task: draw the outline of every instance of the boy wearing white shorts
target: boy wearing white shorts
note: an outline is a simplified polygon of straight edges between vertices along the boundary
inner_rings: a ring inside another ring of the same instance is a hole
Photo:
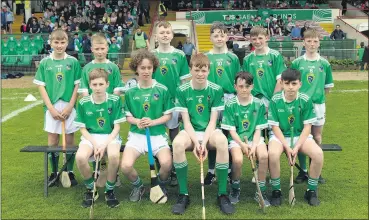
[[[221,128],[229,131],[228,142],[229,140],[229,150],[232,156],[233,163],[232,168],[232,178],[231,183],[232,189],[229,197],[232,204],[235,204],[239,202],[240,190],[240,179],[243,161],[243,154],[248,155],[252,159],[256,155],[259,161],[258,176],[259,184],[266,206],[270,205],[266,195],[266,185],[265,180],[268,167],[268,152],[262,136],[261,138],[261,130],[267,128],[267,121],[265,115],[265,106],[261,100],[251,95],[251,92],[253,88],[253,76],[247,72],[239,72],[236,76],[234,84],[235,89],[238,95],[226,103],[222,121]],[[256,191],[255,196],[256,201],[258,201],[258,194]]]
[[[48,134],[48,146],[56,147],[59,143],[59,136],[62,132],[62,121],[65,121],[66,143],[67,146],[74,146],[74,133],[79,129],[73,125],[73,121],[76,116],[76,112],[74,108],[77,98],[77,92],[81,74],[81,67],[77,59],[65,53],[68,42],[68,37],[65,31],[58,29],[52,32],[50,36],[51,47],[53,48],[53,53],[49,56],[41,60],[40,65],[36,73],[35,79],[33,81],[38,87],[42,98],[44,102],[45,119],[44,124],[44,129]],[[59,157],[58,153],[49,153],[48,156],[49,156],[52,172],[48,180],[50,187],[58,185],[59,179],[57,174]],[[73,173],[73,166],[75,157],[73,153],[67,153],[67,161],[68,159],[67,169],[72,186],[77,185],[77,182]]]
[[[146,152],[148,152],[148,148],[145,133],[145,128],[149,126],[150,132],[153,155],[158,158],[160,165],[159,173],[157,178],[161,187],[165,192],[165,185],[168,181],[168,179],[172,166],[172,155],[167,141],[167,137],[165,125],[171,118],[172,112],[174,109],[174,103],[170,101],[170,94],[167,87],[152,79],[153,72],[158,68],[159,64],[158,58],[152,53],[145,49],[140,49],[133,52],[131,56],[132,60],[129,67],[135,72],[138,77],[138,81],[137,85],[130,88],[126,91],[124,103],[127,119],[130,124],[130,130],[128,136],[128,140],[123,155],[120,169],[133,185],[133,189],[130,195],[130,201],[135,202],[140,201],[144,191],[144,185],[137,172],[133,167],[137,159]]]
[[[86,208],[91,206],[92,204],[99,196],[97,190],[93,196],[94,177],[89,166],[89,159],[92,155],[100,160],[106,152],[108,157],[108,161],[107,180],[105,184],[105,198],[108,207],[112,208],[117,207],[119,203],[114,194],[114,189],[119,162],[121,140],[119,136],[120,124],[126,120],[122,103],[121,97],[112,94],[108,94],[106,91],[109,86],[108,77],[108,72],[104,69],[98,68],[93,70],[89,74],[89,86],[92,90],[92,94],[84,97],[79,101],[77,111],[77,117],[74,122],[80,129],[82,135],[78,150],[76,154],[78,168],[83,178],[87,191],[81,206]]]

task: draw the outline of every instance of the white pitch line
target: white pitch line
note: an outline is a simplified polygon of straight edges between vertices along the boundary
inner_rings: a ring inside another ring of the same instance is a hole
[[[336,93],[334,92],[339,93],[351,93],[364,92],[368,92],[368,89],[360,89],[356,90],[333,90],[330,92]]]
[[[12,118],[23,112],[28,110],[34,107],[43,103],[43,102],[44,101],[41,100],[37,101],[31,104],[17,110],[16,110],[5,116],[1,119],[1,123],[3,123]]]

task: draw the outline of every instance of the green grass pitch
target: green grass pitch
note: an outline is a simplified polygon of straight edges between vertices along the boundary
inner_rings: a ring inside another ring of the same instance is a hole
[[[245,160],[242,173],[241,184],[241,201],[236,206],[236,213],[231,216],[226,216],[221,213],[216,204],[217,185],[205,186],[206,210],[208,219],[216,218],[220,219],[233,218],[241,219],[250,218],[254,219],[259,218],[325,218],[329,219],[338,218],[368,218],[368,114],[368,81],[336,81],[334,91],[327,97],[327,119],[323,136],[323,143],[337,143],[343,148],[343,152],[326,152],[323,171],[323,175],[328,182],[324,185],[319,185],[319,197],[322,204],[318,207],[311,207],[302,199],[306,184],[295,185],[296,203],[294,208],[289,207],[288,202],[289,171],[286,158],[282,155],[281,172],[281,179],[283,199],[283,205],[277,208],[273,207],[267,208],[266,214],[259,213],[257,204],[253,199],[256,188],[251,182],[252,175],[249,161]],[[15,219],[32,218],[39,219],[52,218],[63,219],[67,218],[80,219],[85,219],[89,217],[89,209],[84,209],[80,206],[85,189],[80,175],[75,165],[75,172],[80,185],[69,189],[61,188],[50,188],[48,198],[43,197],[43,153],[20,153],[19,150],[26,145],[46,145],[47,137],[43,129],[43,107],[39,105],[7,121],[2,124],[2,145],[1,154],[2,175],[1,188],[2,218],[11,218]],[[141,219],[168,219],[177,218],[196,219],[201,218],[201,201],[200,168],[192,153],[188,153],[189,167],[189,189],[191,204],[185,214],[181,216],[175,216],[171,214],[171,207],[176,202],[177,188],[169,188],[169,200],[166,204],[160,205],[153,204],[149,199],[147,190],[142,201],[138,203],[131,203],[128,199],[131,188],[130,184],[121,173],[122,186],[116,189],[116,194],[121,204],[116,210],[107,208],[103,196],[103,189],[99,189],[100,197],[95,206],[94,214],[96,219],[128,219],[132,218]],[[20,99],[12,98],[16,95],[24,98],[30,92],[40,99],[37,89],[33,89],[2,89],[2,117],[16,110],[29,104]],[[135,166],[148,189],[150,181],[147,154],[139,159]],[[122,127],[121,134],[125,143],[128,130],[127,122]],[[80,135],[78,131],[75,140],[79,142]],[[342,92],[342,90],[357,90],[354,92]],[[203,169],[207,171],[207,161]],[[268,192],[272,188],[268,183]],[[295,168],[295,176],[299,172]]]

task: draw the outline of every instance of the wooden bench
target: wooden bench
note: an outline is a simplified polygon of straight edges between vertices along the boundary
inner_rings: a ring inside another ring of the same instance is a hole
[[[60,146],[56,147],[42,146],[26,146],[19,151],[21,152],[29,152],[36,153],[36,152],[40,153],[40,152],[44,153],[44,196],[47,197],[48,195],[48,153],[63,152],[62,147]],[[323,144],[322,147],[323,151],[342,151],[342,149],[339,145],[335,144]],[[78,147],[76,146],[66,147],[66,153],[73,153],[77,152]],[[124,150],[125,145],[122,145],[120,151],[121,152],[125,151]]]

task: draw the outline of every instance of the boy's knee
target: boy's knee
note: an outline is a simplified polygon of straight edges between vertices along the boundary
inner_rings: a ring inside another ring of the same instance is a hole
[[[125,173],[130,172],[133,168],[133,164],[129,163],[126,161],[122,161],[122,162],[120,166],[121,169],[123,173]]]
[[[172,146],[173,154],[181,154],[185,152],[185,141],[182,135],[178,134],[173,141]]]
[[[162,159],[159,161],[161,168],[163,168],[167,170],[168,168],[168,170],[172,168],[172,161],[171,156],[167,156],[169,157],[164,157],[166,158]]]
[[[258,153],[258,158],[259,162],[267,162],[268,160],[268,153],[266,152],[259,153],[261,152]]]
[[[214,141],[216,146],[215,146],[218,152],[219,151],[228,151],[228,141],[226,137],[221,133],[220,132],[214,137]]]
[[[313,160],[322,162],[324,159],[324,154],[321,148],[319,146],[313,153],[311,157]]]
[[[51,146],[58,146],[59,142],[59,135],[57,134],[53,134],[49,133],[48,136],[48,145]]]
[[[75,158],[76,162],[77,163],[79,164],[88,163],[88,159],[89,157],[86,153],[81,151],[77,151]]]
[[[236,155],[238,156],[232,155],[232,167],[241,167],[243,163],[243,156],[242,154],[240,155]]]
[[[108,158],[109,164],[119,164],[119,161],[120,157],[119,153],[114,154],[108,155]]]

